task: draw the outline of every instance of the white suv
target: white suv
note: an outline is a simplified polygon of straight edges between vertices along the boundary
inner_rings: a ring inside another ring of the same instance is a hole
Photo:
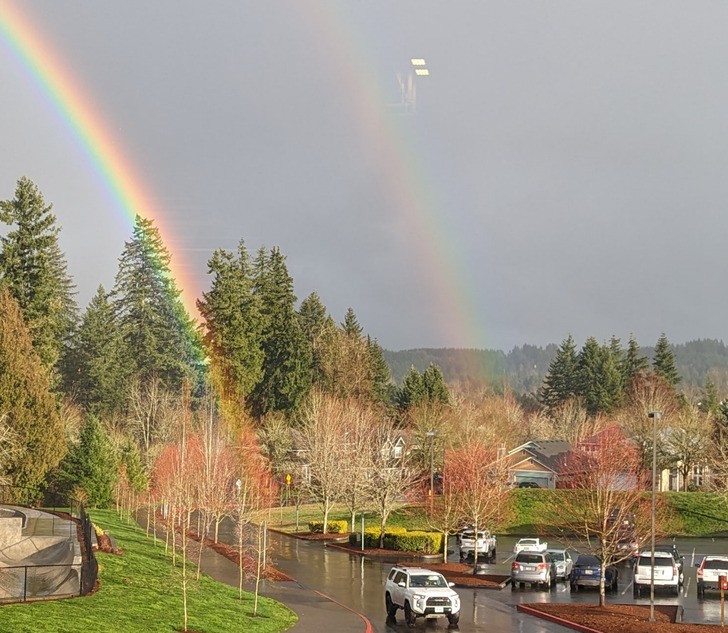
[[[674,557],[670,552],[662,551],[654,551],[654,588],[669,587],[678,596],[682,583],[681,572]],[[635,562],[634,571],[633,592],[635,598],[640,597],[643,589],[649,590],[652,578],[652,571],[651,550],[642,550]]]
[[[710,555],[705,557],[699,566],[697,572],[697,596],[699,600],[705,598],[705,589],[719,589],[719,576],[728,576],[728,557],[724,556]]]
[[[421,568],[396,565],[390,571],[387,578],[385,588],[385,603],[388,619],[394,622],[398,608],[403,608],[406,623],[409,627],[413,627],[418,616],[427,619],[447,617],[449,624],[454,627],[458,624],[460,612],[460,599],[458,594],[452,589],[453,583],[448,583],[440,573]]]

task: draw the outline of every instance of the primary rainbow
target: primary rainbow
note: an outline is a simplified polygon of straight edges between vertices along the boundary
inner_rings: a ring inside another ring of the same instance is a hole
[[[85,93],[62,63],[57,53],[48,46],[38,29],[27,19],[13,3],[0,0],[0,39],[4,40],[30,74],[49,101],[72,131],[108,189],[116,207],[122,212],[131,230],[136,215],[153,220],[165,244],[169,244],[173,233],[163,222],[164,215],[149,202],[152,198],[140,177],[121,151],[122,144],[111,133]],[[181,300],[190,315],[197,315],[195,300],[200,294],[195,279],[173,256],[170,267],[173,276],[182,293]]]
[[[415,251],[419,250],[415,264],[433,285],[440,304],[447,307],[439,325],[449,340],[457,341],[460,347],[482,347],[485,343],[472,298],[472,290],[475,286],[472,274],[462,263],[448,225],[446,206],[438,198],[416,150],[416,140],[385,111],[386,97],[382,87],[378,85],[368,65],[364,47],[359,44],[356,31],[336,3],[294,3],[296,8],[335,52],[329,57],[349,66],[344,74],[355,118],[374,158],[387,165],[384,177],[393,204],[408,224]],[[164,221],[164,215],[148,201],[153,200],[142,180],[121,151],[122,144],[113,136],[88,97],[63,65],[57,54],[47,46],[37,28],[10,2],[0,0],[0,36],[26,68],[77,138],[107,187],[117,207],[132,226],[136,214],[154,220],[166,245],[173,243],[173,233]],[[184,262],[172,256],[171,271],[182,293],[182,300],[189,314],[197,315],[195,301],[202,293],[194,275],[185,271]]]

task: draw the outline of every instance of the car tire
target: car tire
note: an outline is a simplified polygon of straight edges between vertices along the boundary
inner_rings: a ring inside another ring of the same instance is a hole
[[[452,613],[447,615],[448,622],[450,627],[457,627],[459,622],[460,613],[456,613]]]
[[[388,618],[392,620],[396,620],[396,614],[398,607],[392,601],[388,592],[385,597],[385,606]]]
[[[570,584],[570,588],[571,592],[575,593],[578,592],[578,585],[575,583],[571,582]]]
[[[700,600],[704,599],[705,595],[705,589],[703,584],[698,582],[697,587],[697,598]]]
[[[681,591],[680,586],[678,583],[676,586],[675,584],[674,590],[675,596],[680,596]]]
[[[410,628],[414,628],[416,620],[416,615],[413,610],[412,610],[408,601],[405,601],[404,608],[404,612],[406,625]]]
[[[636,582],[633,587],[633,598],[637,599],[641,597],[641,589],[640,587]]]
[[[511,590],[514,591],[515,591],[516,587],[516,582],[513,580],[511,580]]]

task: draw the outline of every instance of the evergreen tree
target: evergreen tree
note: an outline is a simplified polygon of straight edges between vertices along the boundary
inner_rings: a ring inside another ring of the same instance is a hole
[[[14,454],[9,463],[0,465],[0,474],[8,477],[13,485],[37,490],[48,471],[56,467],[65,454],[66,449],[63,426],[52,394],[48,374],[33,346],[29,331],[24,322],[21,310],[7,288],[0,288],[0,414],[17,438],[21,450]]]
[[[111,442],[95,417],[89,415],[82,426],[78,444],[72,447],[61,466],[58,478],[62,490],[71,496],[78,489],[85,493],[87,504],[94,507],[107,507],[113,502],[113,490],[117,475],[117,460]]]
[[[389,402],[393,394],[393,386],[390,369],[384,357],[383,350],[376,340],[371,339],[371,337],[367,336],[367,346],[372,376],[372,390],[374,398],[382,402]]]
[[[715,384],[710,377],[707,377],[703,391],[701,401],[698,406],[702,412],[715,416],[719,416],[720,412],[721,404]]]
[[[541,390],[540,399],[543,405],[551,411],[570,399],[580,395],[580,379],[576,347],[573,336],[569,336],[563,341],[550,365]]]
[[[242,240],[238,247],[237,259],[232,253],[221,250],[216,251],[208,263],[209,274],[214,275],[211,291],[203,294],[203,300],[198,301],[198,307],[204,319],[205,333],[204,339],[217,375],[221,377],[225,393],[237,400],[246,401],[262,377],[263,359],[260,297],[254,293],[252,270],[248,253]]]
[[[111,295],[116,318],[123,343],[123,363],[127,376],[146,380],[156,374],[168,389],[179,390],[184,383],[189,382],[198,388],[202,382],[201,343],[190,318],[180,300],[180,293],[170,271],[170,256],[154,223],[137,215],[131,241],[127,242],[120,258],[114,289]]]
[[[136,444],[130,440],[126,440],[121,449],[120,462],[124,468],[127,480],[133,492],[138,494],[148,489],[149,485],[149,477],[144,467],[142,459]]]
[[[396,398],[397,403],[400,408],[405,411],[427,400],[427,390],[425,386],[423,377],[413,365],[404,377],[402,387],[397,391]]]
[[[668,383],[674,387],[681,381],[675,365],[675,359],[668,340],[664,332],[659,338],[656,345],[652,366],[655,373],[665,379]]]
[[[439,403],[446,404],[450,402],[450,394],[444,380],[443,375],[439,367],[432,362],[424,371],[422,377],[423,385],[427,395],[427,400],[433,403]]]
[[[349,336],[357,338],[362,338],[363,329],[359,323],[357,318],[352,308],[350,306],[347,310],[342,327],[345,333]]]
[[[589,414],[594,415],[600,412],[608,413],[618,406],[621,396],[621,376],[617,366],[613,346],[607,347],[600,346],[594,337],[589,337],[578,356],[578,361],[580,381],[579,395],[583,398],[585,408]]]
[[[51,213],[52,205],[46,205],[41,193],[33,182],[24,177],[18,181],[14,200],[0,201],[0,220],[11,227],[7,235],[0,237],[0,279],[20,306],[31,334],[34,346],[44,365],[49,368],[55,367],[59,360],[64,346],[71,334],[77,317],[77,308],[74,296],[75,289],[67,271],[67,263],[58,243],[59,229],[56,225],[55,215]]]
[[[262,332],[261,345],[264,355],[262,378],[253,390],[252,397],[253,413],[260,418],[270,411],[293,412],[310,389],[310,374],[311,360],[309,350],[295,308],[296,298],[293,291],[293,281],[288,272],[284,257],[278,248],[274,248],[267,257],[262,249],[256,259],[254,289],[260,299]]]
[[[640,349],[635,337],[631,334],[628,344],[627,350],[620,368],[623,384],[626,386],[630,385],[635,377],[641,373],[647,371],[649,364],[648,359],[640,354]]]
[[[121,341],[112,306],[103,287],[99,286],[95,296],[91,299],[74,338],[73,343],[64,357],[63,367],[64,391],[74,395],[76,402],[88,411],[103,416],[109,416],[120,410],[123,404],[124,375],[122,370]]]
[[[335,337],[336,327],[317,293],[313,292],[303,300],[298,311],[299,322],[304,337],[307,342],[311,359],[311,383],[326,389],[330,389],[330,384],[327,378],[327,367],[331,365],[330,352]]]

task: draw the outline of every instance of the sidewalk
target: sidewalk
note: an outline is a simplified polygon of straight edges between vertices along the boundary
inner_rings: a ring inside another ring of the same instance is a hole
[[[298,615],[298,622],[288,630],[292,633],[321,633],[325,631],[337,631],[337,633],[371,633],[371,626],[366,619],[321,593],[306,587],[296,581],[270,581],[262,580],[260,587],[260,594],[284,604]],[[237,564],[206,546],[202,552],[201,572],[220,582],[235,587],[239,587],[239,569]],[[142,526],[147,523],[142,510],[137,516],[137,522]],[[254,591],[254,586],[249,582],[244,582],[245,591]],[[194,541],[189,544],[197,549],[199,543]],[[165,538],[158,527],[158,538]],[[197,551],[193,557],[196,562]]]

